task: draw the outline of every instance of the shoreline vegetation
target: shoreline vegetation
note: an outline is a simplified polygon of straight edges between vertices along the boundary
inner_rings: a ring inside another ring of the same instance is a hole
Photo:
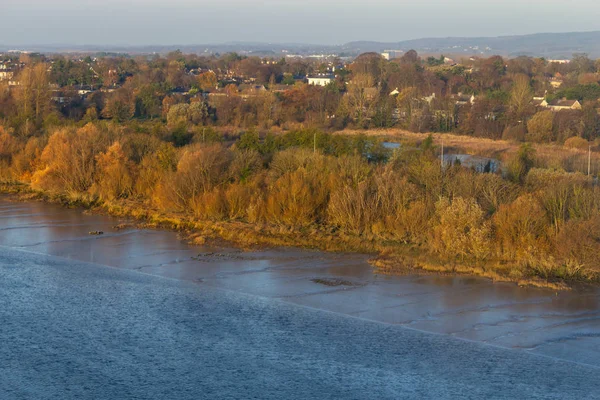
[[[412,50],[391,61],[373,52],[352,59],[274,59],[232,54],[199,56],[175,51],[163,56],[112,54],[80,55],[0,54],[0,148],[0,183],[5,191],[31,198],[80,205],[98,212],[134,218],[148,225],[185,231],[196,244],[214,236],[242,245],[295,246],[373,254],[372,265],[382,273],[462,273],[557,289],[580,283],[600,283],[600,63],[580,54],[563,64],[524,56],[506,60],[499,56],[453,60],[443,56],[423,58]]]
[[[592,179],[581,174],[536,167],[535,149],[524,144],[504,162],[505,167],[499,173],[481,173],[457,164],[441,166],[439,152],[432,136],[420,135],[418,141],[403,141],[403,147],[393,150],[383,148],[380,136],[329,134],[311,129],[268,136],[249,130],[231,142],[194,143],[178,148],[144,135],[121,135],[105,123],[55,131],[36,151],[22,146],[0,169],[0,191],[20,199],[40,200],[71,206],[81,206],[93,212],[134,219],[146,227],[164,228],[183,232],[192,244],[201,244],[208,239],[222,239],[247,249],[259,246],[301,247],[326,251],[372,253],[371,264],[379,274],[457,274],[478,276],[517,284],[563,290],[579,284],[599,283],[600,194]],[[131,161],[139,150],[137,163]]]
[[[490,279],[495,282],[510,282],[522,286],[545,288],[556,290],[570,290],[573,284],[597,283],[597,281],[549,280],[534,276],[524,278],[511,276],[511,266],[478,264],[444,260],[409,247],[396,248],[388,243],[349,236],[338,237],[318,229],[314,229],[304,232],[296,232],[273,227],[255,226],[251,224],[230,222],[199,221],[181,214],[170,215],[154,210],[148,210],[141,205],[130,202],[112,202],[100,203],[79,197],[74,198],[67,195],[53,195],[32,189],[29,185],[21,183],[0,183],[0,192],[15,201],[41,201],[52,204],[59,204],[65,207],[80,207],[88,212],[120,218],[133,219],[141,229],[164,229],[179,232],[190,245],[202,245],[208,240],[223,240],[247,251],[263,247],[292,247],[331,252],[346,252],[372,254],[369,262],[377,273],[391,275],[413,274],[418,275],[453,275],[474,276]]]

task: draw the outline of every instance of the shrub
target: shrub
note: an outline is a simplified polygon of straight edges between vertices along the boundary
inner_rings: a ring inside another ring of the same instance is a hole
[[[529,144],[523,144],[519,149],[518,153],[510,159],[507,166],[508,178],[516,183],[523,183],[527,175],[534,164],[535,158],[535,151]]]
[[[259,153],[254,150],[237,150],[233,152],[233,158],[229,168],[229,175],[236,181],[246,181],[254,174],[258,172],[262,167],[262,160]]]
[[[321,169],[321,172],[325,172],[324,170],[326,162],[325,156],[319,153],[315,153],[311,150],[300,148],[291,148],[276,153],[269,167],[272,176],[276,178],[291,172],[293,172],[301,168],[312,171]]]
[[[589,146],[589,142],[586,140],[580,137],[575,136],[570,138],[565,141],[564,146],[568,148],[587,150]]]
[[[133,193],[140,199],[161,203],[158,195],[157,187],[164,178],[165,175],[171,172],[169,169],[165,169],[161,164],[156,154],[151,154],[144,157],[139,165],[137,177],[134,187]]]
[[[132,133],[123,136],[120,142],[122,145],[122,150],[127,158],[138,165],[146,156],[156,153],[163,144],[158,138],[142,133]]]
[[[190,207],[195,216],[201,219],[220,220],[225,217],[227,210],[227,205],[224,193],[223,193],[222,189],[217,187],[208,192],[201,192],[190,200]]]
[[[482,209],[489,214],[493,214],[499,208],[501,204],[509,203],[517,197],[519,193],[519,189],[518,186],[495,174],[474,174],[473,178],[475,187],[475,196]]]
[[[578,265],[587,270],[591,270],[596,274],[600,274],[600,215],[596,214],[587,220],[577,221],[570,221],[561,228],[555,239],[555,245],[558,257],[567,265]]]
[[[348,156],[344,155],[337,159],[336,171],[336,175],[339,176],[341,182],[352,186],[356,186],[360,183],[370,178],[373,171],[372,167],[368,162],[358,155],[354,155]]]
[[[227,208],[227,215],[229,219],[247,219],[248,215],[248,208],[251,206],[254,189],[248,185],[234,183],[228,187],[224,194]]]
[[[107,147],[108,137],[99,131],[96,126],[89,124],[75,131],[67,129],[62,129],[54,133],[50,138],[40,157],[39,169],[35,172],[32,178],[32,185],[36,188],[57,192],[67,192],[84,193],[93,185],[96,163],[96,157]]]
[[[436,213],[438,220],[434,226],[432,232],[431,244],[434,250],[443,256],[447,257],[474,258],[480,260],[487,258],[490,252],[490,230],[489,223],[484,220],[484,213],[474,199],[464,199],[459,197],[452,200],[441,198],[436,204]]]
[[[553,140],[553,130],[554,112],[548,110],[539,112],[532,117],[527,124],[529,134],[527,136],[528,140],[535,142],[548,142]]]
[[[205,103],[201,102],[194,102],[190,104],[183,103],[172,105],[169,109],[167,115],[167,122],[169,126],[176,126],[181,123],[190,123],[196,125],[204,122],[208,116],[208,109]]]
[[[193,202],[197,201],[198,196],[211,190],[225,179],[231,159],[231,151],[220,145],[211,145],[209,146],[190,146],[183,151],[175,172],[165,174],[159,186],[159,202],[163,208],[174,208],[180,211],[190,208]]]
[[[116,142],[108,148],[106,152],[100,154],[96,157],[97,163],[97,179],[92,191],[103,199],[111,200],[117,198],[126,197],[132,192],[133,186],[133,180],[131,176],[132,163],[127,159],[119,142]]]
[[[493,225],[498,246],[499,254],[502,258],[510,260],[516,260],[524,257],[532,253],[542,252],[548,247],[541,244],[545,238],[548,222],[545,211],[537,198],[532,195],[523,195],[510,204],[501,205],[498,211],[493,218]]]
[[[280,177],[270,186],[267,199],[266,210],[269,220],[275,223],[288,226],[306,226],[323,220],[324,210],[326,206],[329,193],[322,175],[316,171],[309,171],[300,167],[297,171],[285,173]]]
[[[343,229],[356,234],[362,233],[375,222],[371,213],[375,205],[372,193],[372,187],[366,182],[362,182],[355,186],[343,185],[336,189],[331,195],[327,211],[328,221],[332,224],[340,227]]]
[[[19,151],[21,146],[19,142],[13,136],[8,133],[3,131],[2,127],[0,125],[0,161],[6,161],[9,165],[11,161],[13,156]]]
[[[27,142],[24,148],[12,157],[12,175],[18,180],[22,180],[27,181],[31,180],[31,176],[38,168],[38,166],[42,152],[47,143],[47,138],[32,137]]]

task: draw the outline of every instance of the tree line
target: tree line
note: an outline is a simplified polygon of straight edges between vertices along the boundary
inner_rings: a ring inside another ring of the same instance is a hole
[[[600,133],[600,119],[598,112],[600,93],[600,63],[582,55],[575,55],[570,63],[559,64],[538,58],[522,57],[507,59],[499,57],[465,59],[448,65],[442,58],[422,59],[415,51],[409,51],[401,58],[387,61],[375,53],[366,53],[351,61],[336,59],[313,61],[302,59],[272,59],[229,54],[221,56],[197,56],[173,52],[164,57],[113,55],[72,59],[62,56],[25,55],[15,60],[7,56],[2,60],[16,66],[16,85],[0,81],[0,121],[16,135],[29,137],[72,122],[89,122],[106,119],[121,122],[150,120],[167,126],[179,139],[192,136],[192,131],[199,126],[293,130],[308,127],[330,130],[398,127],[416,132],[452,132],[479,137],[520,141],[562,143],[574,137],[589,141],[597,139]],[[541,109],[533,97],[551,101],[563,98],[580,101],[583,108],[556,112]],[[329,85],[322,87],[305,84],[305,76],[320,73],[330,73],[336,76]],[[460,101],[474,95],[475,101]]]

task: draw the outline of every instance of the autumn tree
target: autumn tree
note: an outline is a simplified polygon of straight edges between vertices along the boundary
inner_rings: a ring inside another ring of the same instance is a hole
[[[519,74],[513,78],[513,85],[510,94],[509,106],[515,122],[521,122],[527,113],[532,100],[533,94],[531,90],[530,81],[529,77],[523,74]]]
[[[528,139],[535,142],[549,142],[553,140],[553,129],[554,113],[548,110],[536,113],[527,123],[528,131]]]
[[[598,113],[596,104],[590,102],[586,102],[582,108],[581,117],[582,137],[588,140],[594,140],[600,136],[600,116]]]
[[[501,257],[509,260],[524,259],[533,252],[538,251],[543,251],[544,247],[540,244],[544,239],[547,227],[546,216],[545,212],[538,199],[532,195],[523,195],[510,204],[501,205],[498,211],[494,216],[493,223]]]
[[[103,115],[105,118],[112,119],[116,122],[123,122],[133,118],[135,111],[135,98],[132,92],[125,88],[121,88],[110,94],[106,99],[103,111]]]
[[[89,124],[75,131],[65,128],[54,133],[50,138],[40,157],[39,169],[32,176],[32,187],[48,190],[69,193],[85,193],[93,185],[96,168],[96,158],[106,147],[106,136],[93,125]]]
[[[327,204],[328,190],[319,172],[311,169],[307,170],[303,168],[300,168],[295,171],[285,173],[274,182],[269,188],[266,207],[268,218],[275,223],[292,227],[305,226],[318,222],[322,219]]]
[[[166,74],[166,82],[170,88],[174,88],[183,87],[185,84],[185,64],[181,61],[177,60],[173,60],[168,63]]]
[[[92,191],[105,200],[111,200],[128,196],[131,192],[133,187],[133,180],[131,174],[132,165],[125,155],[121,145],[118,141],[110,146],[106,151],[96,156],[97,167],[96,180]]]
[[[207,146],[197,146],[184,150],[179,161],[175,172],[165,175],[159,187],[160,204],[167,209],[172,208],[179,210],[191,209],[198,206],[197,202],[201,200],[201,195],[209,192],[222,181],[228,170],[231,159],[231,152],[219,144]]]
[[[351,82],[348,86],[348,90],[344,100],[349,114],[356,122],[357,126],[362,126],[367,118],[371,115],[372,108],[375,103],[375,99],[378,95],[377,88],[374,87],[375,83],[374,77],[370,74],[366,73],[359,73],[354,75]]]
[[[433,228],[432,235],[432,246],[435,251],[446,257],[452,257],[484,259],[490,255],[489,243],[490,237],[490,225],[484,218],[484,212],[473,199],[464,199],[459,197],[452,200],[442,198],[436,204],[436,211],[438,222]]]
[[[44,119],[52,110],[51,97],[51,91],[48,72],[48,66],[43,63],[39,63],[32,66],[25,67],[18,76],[19,85],[16,88],[15,93],[16,105],[22,122],[31,120],[39,127]]]
[[[417,110],[420,109],[419,104],[417,97],[417,89],[414,87],[407,87],[400,92],[396,97],[396,106],[400,113],[400,117],[406,121],[407,126],[410,126],[414,115],[415,115]]]
[[[188,124],[188,123],[196,125],[204,122],[208,116],[208,109],[205,103],[200,101],[197,101],[190,104],[184,103],[177,104],[170,107],[167,117],[167,121],[170,126],[175,126],[180,123]]]
[[[523,183],[527,175],[533,166],[535,159],[535,149],[528,144],[523,144],[519,149],[518,153],[511,158],[508,163],[508,175],[509,179],[516,183]]]
[[[400,62],[404,64],[415,64],[419,62],[419,58],[418,53],[414,50],[410,50],[404,54],[400,59]]]
[[[135,103],[135,113],[138,117],[151,118],[158,117],[161,113],[161,106],[162,100],[160,98],[164,96],[164,92],[160,88],[158,84],[144,84],[134,89]]]
[[[218,82],[216,74],[212,71],[207,71],[198,75],[197,80],[199,86],[201,90],[206,91],[213,89],[217,86]]]
[[[506,71],[505,63],[502,57],[498,56],[494,56],[479,62],[479,69],[473,73],[472,78],[477,90],[483,91],[489,89],[495,89],[500,86],[500,82]]]
[[[581,53],[577,53],[573,55],[570,65],[578,75],[580,75],[594,71],[594,62],[589,58],[587,54]]]
[[[357,57],[350,66],[353,76],[368,75],[373,80],[373,84],[379,83],[383,72],[384,59],[380,54],[371,52],[362,54]]]
[[[9,163],[14,155],[16,154],[19,148],[19,144],[15,138],[10,134],[0,125],[0,161],[5,161]]]

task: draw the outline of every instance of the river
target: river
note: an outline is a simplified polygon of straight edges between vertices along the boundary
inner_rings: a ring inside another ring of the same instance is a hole
[[[294,249],[273,249],[249,252],[213,245],[190,247],[173,232],[140,229],[111,217],[84,214],[81,210],[34,202],[0,201],[0,399],[173,399],[224,398],[241,399],[340,398],[347,399],[448,398],[544,398],[569,399],[600,398],[600,290],[592,289],[557,293],[546,289],[520,288],[512,284],[494,284],[487,280],[467,277],[420,276],[389,277],[373,274],[365,255],[326,253]],[[103,235],[90,235],[89,231],[104,231]]]

